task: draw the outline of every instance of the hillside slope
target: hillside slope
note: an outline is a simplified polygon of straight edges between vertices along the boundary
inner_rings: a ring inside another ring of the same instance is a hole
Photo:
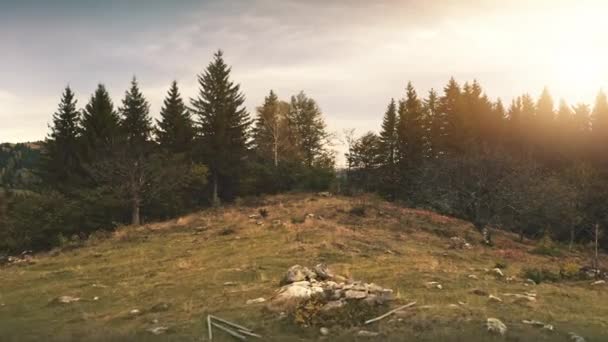
[[[590,341],[608,340],[608,285],[591,286],[589,281],[525,284],[521,276],[523,267],[547,267],[557,272],[563,263],[586,265],[587,256],[579,251],[557,258],[531,254],[532,244],[516,242],[511,234],[495,233],[495,248],[485,247],[476,242],[481,238],[468,223],[429,212],[404,208],[372,197],[344,198],[299,194],[266,197],[255,202],[200,212],[175,220],[138,227],[125,227],[108,236],[89,240],[81,247],[35,256],[34,263],[0,267],[0,333],[2,341],[135,341],[200,341],[206,334],[205,315],[211,313],[253,328],[269,341],[314,340],[321,338],[333,341],[369,340],[374,338],[354,336],[361,327],[328,326],[331,337],[320,337],[319,327],[299,327],[292,319],[264,310],[265,304],[246,304],[248,299],[272,297],[284,272],[294,264],[311,266],[323,262],[339,274],[394,289],[396,298],[392,306],[416,300],[416,307],[364,328],[382,333],[376,340],[469,341],[569,341],[568,332],[575,332]],[[483,324],[489,316],[499,318],[509,327],[506,336],[496,337],[485,331]],[[448,249],[451,236],[464,237],[473,245],[471,249]],[[536,292],[537,301],[514,301],[504,294]],[[554,332],[523,324],[521,320],[538,320],[555,326]],[[60,296],[79,297],[80,301],[68,304],[54,304],[52,300]],[[475,288],[502,298],[502,303],[491,302],[488,297],[470,293]],[[505,277],[497,277],[486,272],[497,264],[504,264]],[[169,333],[156,336],[146,331],[157,326],[170,327]],[[261,208],[267,209],[268,218],[249,218]],[[440,283],[443,288],[429,287],[431,280]],[[233,339],[217,333],[217,341]]]

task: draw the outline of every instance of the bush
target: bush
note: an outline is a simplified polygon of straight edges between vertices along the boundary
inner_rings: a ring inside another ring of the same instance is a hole
[[[366,207],[363,205],[355,205],[357,206],[353,206],[349,211],[349,214],[354,216],[363,217],[366,215]]]
[[[544,268],[539,269],[537,268],[525,268],[523,271],[524,278],[530,279],[534,281],[535,283],[539,284],[543,282],[558,282],[560,279],[560,275],[548,269]]]
[[[506,269],[508,265],[507,264],[506,262],[502,261],[497,261],[495,264],[494,268],[505,269]]]
[[[540,255],[550,256],[554,257],[558,257],[563,256],[563,252],[556,246],[552,245],[540,245],[530,251],[530,253]]]
[[[304,223],[306,219],[306,215],[301,215],[299,216],[294,216],[291,218],[291,222],[294,224],[299,224]]]
[[[564,279],[572,279],[570,280],[578,279],[580,278],[581,272],[580,273],[581,268],[576,264],[572,262],[566,262],[560,269],[560,277]]]

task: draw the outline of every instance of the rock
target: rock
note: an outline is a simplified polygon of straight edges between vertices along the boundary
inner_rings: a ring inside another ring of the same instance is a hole
[[[586,342],[586,340],[582,337],[573,332],[569,332],[568,334],[572,342]]]
[[[536,282],[533,280],[528,278],[528,279],[525,280],[525,284],[532,285],[536,285]]]
[[[515,294],[505,293],[504,296],[511,297],[515,297],[515,301],[520,302],[527,302],[525,301],[531,302],[536,301],[536,295],[528,294]]]
[[[67,296],[59,296],[51,301],[51,304],[68,304],[80,301],[81,299],[77,297]]]
[[[267,300],[266,299],[262,297],[258,297],[260,298],[251,299],[246,301],[246,303],[247,305],[263,303]]]
[[[261,218],[261,216],[257,214],[251,214],[253,215],[249,215],[248,218],[251,219],[257,219]]]
[[[317,195],[320,197],[330,197],[332,196],[330,192],[319,192]]]
[[[487,291],[477,288],[474,289],[470,291],[473,294],[481,296],[487,296],[490,294]]]
[[[433,281],[425,283],[425,286],[430,289],[430,288],[434,288],[441,289],[443,288],[441,284],[437,282]]]
[[[552,331],[554,330],[554,326],[550,324],[546,324],[542,326],[542,329],[545,330]]]
[[[128,313],[132,316],[136,316],[141,314],[141,311],[138,309],[133,309]]]
[[[503,302],[501,298],[498,297],[493,295],[489,295],[488,297],[489,301],[494,302],[502,303]]]
[[[378,332],[374,332],[365,330],[360,330],[357,334],[358,337],[375,337],[379,336],[379,334]]]
[[[346,302],[343,300],[333,300],[324,305],[321,309],[323,311],[330,311],[341,308],[346,305]]]
[[[326,264],[320,263],[315,266],[313,270],[316,275],[316,279],[325,280],[332,279],[334,278],[334,274],[329,269]]]
[[[169,310],[171,304],[162,302],[155,305],[149,310],[152,312],[164,312]]]
[[[97,296],[96,295],[93,299],[93,301],[98,301],[100,298]]]
[[[263,222],[258,220],[257,222],[256,220],[256,225],[263,225],[264,223]]]
[[[333,278],[334,281],[338,283],[345,283],[349,280],[345,277],[340,275],[335,275]]]
[[[449,247],[451,249],[471,249],[472,247],[466,240],[466,239],[459,237],[455,236],[450,238]]]
[[[490,274],[491,273],[498,277],[504,277],[504,274],[500,268],[495,268],[491,270],[490,269]]]
[[[503,335],[507,332],[507,327],[503,322],[496,318],[487,318],[486,324],[486,328],[488,332],[496,334]]]
[[[468,278],[471,279],[478,280],[478,277],[476,276],[477,275],[472,274],[468,275]]]
[[[320,334],[324,336],[330,335],[329,334],[330,332],[328,328],[324,327],[321,327],[320,330]]]
[[[228,281],[230,282],[225,282],[224,281],[223,286],[234,286],[239,285],[235,282],[234,282]]]
[[[362,299],[368,296],[366,291],[354,290],[347,290],[344,294],[345,298],[348,299]]]
[[[593,286],[601,285],[606,284],[606,281],[604,280],[600,280],[596,281],[590,284]]]
[[[285,275],[281,281],[281,285],[289,284],[300,281],[307,281],[316,278],[316,273],[305,267],[299,265],[295,265],[290,267]]]
[[[157,326],[159,327],[155,327],[148,329],[147,330],[147,331],[155,335],[160,335],[166,333],[169,329],[168,327],[162,326]]]

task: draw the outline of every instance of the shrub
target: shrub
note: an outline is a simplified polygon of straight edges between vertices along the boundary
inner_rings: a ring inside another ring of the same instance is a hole
[[[548,269],[544,268],[538,269],[540,268],[524,268],[523,273],[524,278],[531,279],[536,283],[539,284],[543,282],[558,282],[560,279],[560,275]]]
[[[580,273],[581,268],[575,263],[571,262],[566,262],[568,263],[563,264],[560,269],[560,277],[564,279],[576,279],[580,278],[581,271]]]
[[[540,255],[550,256],[554,257],[558,257],[563,256],[563,253],[557,246],[553,245],[540,245],[531,250],[530,253]]]
[[[495,264],[494,268],[505,269],[506,269],[508,265],[507,264],[505,261],[497,261]]]
[[[267,218],[269,213],[268,214],[268,210],[265,208],[261,208],[260,210],[259,208],[259,213],[262,218]]]
[[[366,207],[363,205],[355,205],[357,206],[353,206],[349,211],[349,214],[354,216],[363,217],[366,215]]]
[[[304,223],[306,219],[306,215],[300,215],[298,216],[292,216],[291,218],[291,222],[294,224],[299,224]]]

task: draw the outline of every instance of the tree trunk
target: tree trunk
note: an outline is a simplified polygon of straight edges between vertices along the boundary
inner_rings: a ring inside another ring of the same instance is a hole
[[[572,251],[573,246],[574,242],[575,233],[574,231],[574,227],[571,227],[570,232],[570,238],[569,247],[569,251]]]
[[[274,164],[275,168],[278,167],[278,123],[276,119],[275,120],[275,125],[273,135],[273,140]]]
[[[139,226],[141,222],[140,217],[140,202],[138,197],[136,196],[135,195],[132,201],[132,220],[131,224],[137,226]]]
[[[219,203],[218,188],[218,177],[216,173],[214,173],[213,176],[213,186],[212,201],[212,205],[215,206],[219,206],[220,202]]]
[[[595,248],[594,263],[595,263],[594,267],[597,269],[599,269],[599,250],[598,246],[599,236],[599,224],[596,223],[595,226]]]

